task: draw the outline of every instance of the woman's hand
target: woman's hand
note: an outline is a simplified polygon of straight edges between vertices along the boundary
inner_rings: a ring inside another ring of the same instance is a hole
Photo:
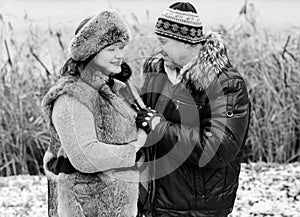
[[[128,143],[136,147],[137,151],[138,150],[144,146],[147,139],[147,135],[145,131],[141,129],[138,129],[137,136],[137,140],[133,141],[134,142]]]

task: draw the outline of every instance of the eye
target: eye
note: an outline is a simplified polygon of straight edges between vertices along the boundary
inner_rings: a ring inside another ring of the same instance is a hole
[[[118,49],[123,50],[125,47],[125,45],[122,45],[118,47],[120,48]]]
[[[113,45],[111,45],[105,48],[105,50],[110,51],[115,51],[117,47],[114,43]]]
[[[159,42],[163,45],[165,45],[168,41],[166,39],[162,38],[158,38]]]
[[[116,48],[113,46],[111,46],[106,49],[109,51],[114,51]]]
[[[126,47],[126,44],[125,43],[121,43],[121,41],[118,45],[118,47],[121,51],[122,50]]]

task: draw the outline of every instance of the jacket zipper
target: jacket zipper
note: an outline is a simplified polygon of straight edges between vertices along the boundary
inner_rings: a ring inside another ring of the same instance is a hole
[[[181,103],[181,105],[189,106],[193,106],[201,109],[202,107],[202,106],[195,104],[191,104],[183,102],[177,99],[176,100],[176,109],[178,109],[178,107]]]
[[[195,167],[193,168],[193,172],[194,186],[194,202],[193,207],[196,208],[197,204],[197,183],[196,185],[197,181],[196,174],[197,171]]]
[[[203,169],[201,169],[202,181],[203,195],[202,196],[203,202],[205,205],[206,191],[205,186],[204,173]]]
[[[151,181],[150,198],[150,210],[151,216],[154,216],[154,209],[153,211],[154,205],[154,199],[156,187],[155,186],[156,182],[155,184],[155,175],[156,169],[155,171],[156,164],[155,160],[156,156],[156,145],[152,148],[153,154],[153,170],[152,174],[154,174],[154,179],[152,180]],[[152,176],[151,178],[153,178]]]
[[[153,149],[153,153],[151,154],[153,157],[153,170],[154,178],[151,182],[150,197],[150,212],[153,217],[154,215],[154,200],[156,188],[155,180],[155,176],[156,158],[156,146],[154,146]],[[175,93],[179,86],[178,84],[170,94],[169,96],[170,100],[174,99],[173,97]],[[165,87],[166,84],[163,85],[162,92]],[[159,97],[158,100],[157,99],[156,104],[159,100]],[[169,114],[165,114],[166,116]],[[177,103],[176,106],[177,108]],[[165,110],[165,107],[164,108]]]

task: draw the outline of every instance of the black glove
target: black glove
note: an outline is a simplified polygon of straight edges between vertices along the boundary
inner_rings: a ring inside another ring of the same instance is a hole
[[[70,163],[69,159],[62,156],[59,156],[61,157],[51,159],[48,163],[47,166],[49,170],[53,172],[53,173],[57,175],[61,172],[68,174],[74,173],[79,171],[73,167],[74,166]]]
[[[155,126],[163,119],[163,116],[155,110],[148,108],[142,108],[141,110],[137,112],[136,123],[137,128],[141,128],[142,129],[148,134],[152,131],[150,130],[154,130]]]
[[[121,71],[120,73],[111,75],[112,77],[113,78],[121,81],[125,83],[126,82],[129,80],[132,74],[132,71],[130,67],[126,62],[122,62],[121,67]]]

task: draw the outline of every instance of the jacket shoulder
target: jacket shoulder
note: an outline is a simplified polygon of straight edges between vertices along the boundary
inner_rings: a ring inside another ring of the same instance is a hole
[[[238,71],[237,69],[232,67],[233,68],[230,68],[223,72],[219,75],[219,79],[220,83],[225,83],[231,80],[242,81],[240,82],[245,82],[243,77],[242,76]]]
[[[216,92],[221,93],[227,95],[232,93],[236,93],[241,92],[246,96],[248,91],[247,85],[244,79],[240,73],[235,68],[231,68],[219,74],[218,79],[215,80],[208,90],[209,93],[215,94],[217,89],[218,91]]]

